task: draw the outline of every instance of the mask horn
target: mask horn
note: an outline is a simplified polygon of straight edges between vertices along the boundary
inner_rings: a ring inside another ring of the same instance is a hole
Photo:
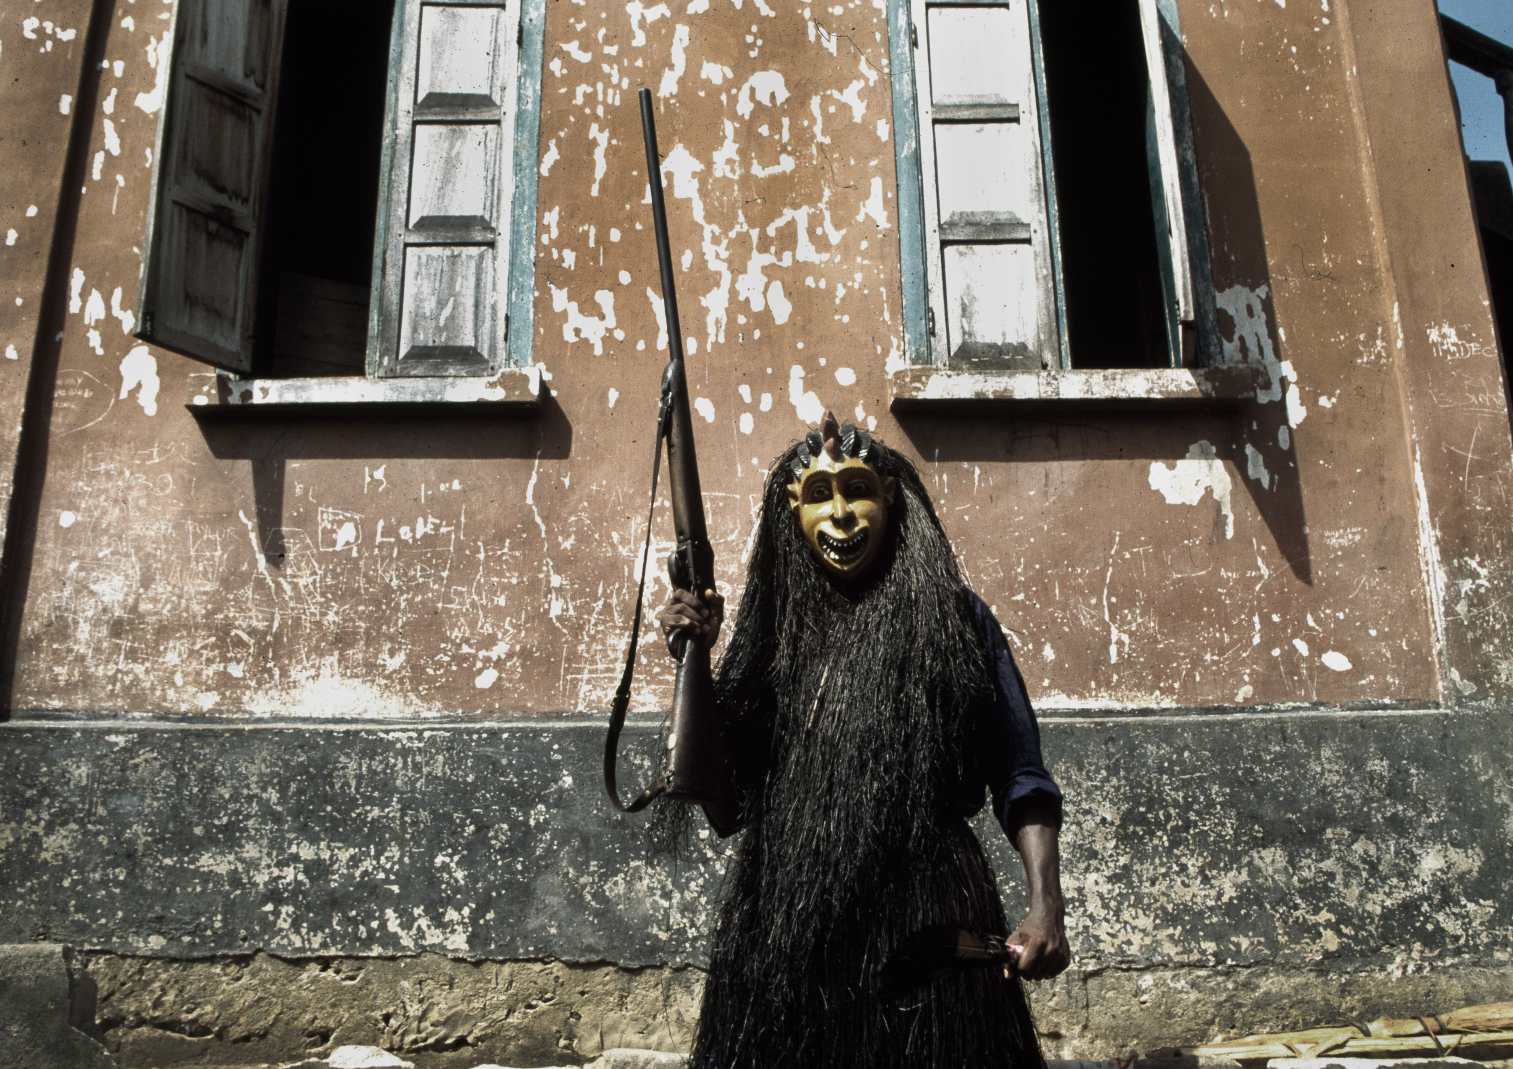
[[[836,418],[832,411],[827,410],[824,415],[819,434],[823,441],[825,452],[834,460],[838,462],[842,459],[842,451],[839,439],[841,431]]]

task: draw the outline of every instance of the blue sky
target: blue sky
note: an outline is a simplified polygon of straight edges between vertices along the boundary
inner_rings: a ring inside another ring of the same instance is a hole
[[[1460,104],[1463,126],[1463,138],[1468,157],[1474,159],[1500,159],[1513,170],[1504,131],[1503,104],[1488,78],[1452,63],[1450,69]],[[1508,0],[1439,0],[1439,11],[1505,43],[1513,44],[1513,4]]]

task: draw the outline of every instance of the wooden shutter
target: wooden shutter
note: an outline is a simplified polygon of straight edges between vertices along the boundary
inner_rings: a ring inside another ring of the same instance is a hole
[[[1028,0],[913,0],[921,165],[925,182],[924,217],[929,299],[930,349],[935,365],[987,369],[1037,369],[1058,365],[1060,349],[1036,83],[1033,73]]]
[[[519,0],[505,4],[457,0],[443,4],[401,0],[397,89],[389,105],[389,165],[381,207],[380,262],[375,271],[377,330],[370,338],[369,368],[375,374],[389,376],[467,375],[497,372],[506,362],[505,319],[514,117],[512,91],[516,83]]]
[[[1146,148],[1164,298],[1170,366],[1199,364],[1199,310],[1193,271],[1193,214],[1201,214],[1186,103],[1181,69],[1182,57],[1174,31],[1166,24],[1159,0],[1138,0],[1149,88],[1146,112]]]
[[[268,179],[286,0],[180,0],[172,35],[170,88],[160,133],[142,293],[140,336],[154,343],[238,372],[251,371],[257,315],[258,272],[268,194]]]

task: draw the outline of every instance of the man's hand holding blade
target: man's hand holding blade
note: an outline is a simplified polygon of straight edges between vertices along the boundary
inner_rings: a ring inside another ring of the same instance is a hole
[[[1021,856],[1025,871],[1029,906],[1025,917],[1007,939],[1008,949],[1015,956],[1017,972],[1025,979],[1038,980],[1050,979],[1066,969],[1072,959],[1064,928],[1064,907],[1059,878],[1058,820],[1055,804],[1041,796],[1033,795],[1019,803],[1011,841]]]
[[[669,650],[673,651],[673,637],[680,631],[696,636],[705,648],[712,648],[717,640],[724,616],[724,597],[712,589],[706,589],[701,597],[687,590],[675,589],[665,605],[658,613],[658,623]]]

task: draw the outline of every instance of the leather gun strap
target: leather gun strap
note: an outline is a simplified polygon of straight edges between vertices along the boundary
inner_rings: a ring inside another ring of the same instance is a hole
[[[649,558],[652,528],[664,440],[667,434],[670,417],[670,407],[664,397],[659,414],[645,542],[643,546],[641,570],[624,668],[612,705],[604,755],[604,775],[606,787],[612,802],[621,812],[634,813],[643,809],[667,788],[664,780],[651,784],[629,803],[622,802],[618,793],[616,778],[618,744],[627,713],[637,654],[642,617],[644,590],[650,562]]]

